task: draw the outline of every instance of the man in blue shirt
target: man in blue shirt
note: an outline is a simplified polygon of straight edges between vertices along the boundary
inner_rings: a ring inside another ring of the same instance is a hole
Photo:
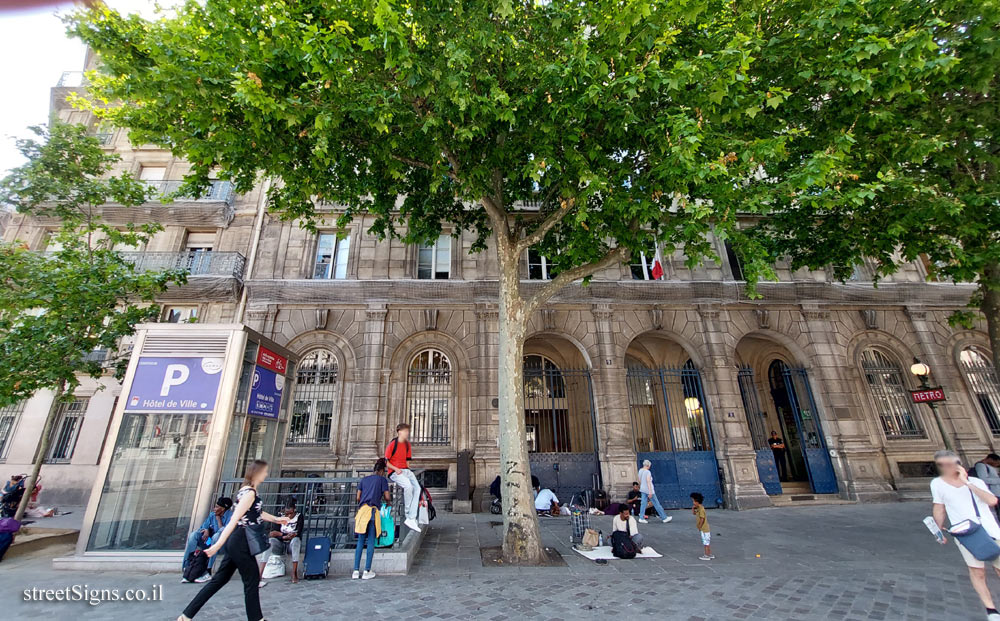
[[[206,549],[213,544],[214,538],[218,536],[228,523],[231,517],[233,502],[229,497],[219,497],[213,510],[199,527],[189,534],[182,564],[182,570],[186,567],[190,554],[197,548]],[[207,581],[210,577],[209,573],[198,578],[194,581],[200,583]],[[216,556],[211,556],[208,561],[210,569]],[[181,582],[188,582],[185,578]]]

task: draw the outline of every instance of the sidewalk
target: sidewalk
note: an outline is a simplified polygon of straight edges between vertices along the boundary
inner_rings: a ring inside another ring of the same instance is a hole
[[[661,559],[620,561],[598,566],[569,548],[570,518],[543,519],[543,540],[562,554],[567,566],[551,568],[482,568],[479,547],[500,545],[499,516],[480,514],[456,516],[441,511],[426,536],[423,549],[408,577],[380,577],[368,582],[352,581],[343,576],[291,585],[285,578],[271,583],[260,594],[268,620],[391,618],[395,620],[525,618],[551,620],[621,617],[702,621],[710,619],[960,620],[984,618],[956,548],[938,546],[919,521],[931,510],[926,502],[770,509],[743,512],[709,511],[716,561],[699,562],[700,544],[691,514],[673,511],[674,522],[640,525],[648,544],[664,555]],[[56,615],[84,619],[133,620],[137,617],[173,620],[199,587],[179,584],[179,574],[138,575],[109,572],[95,573],[55,572],[42,557],[0,563],[0,588],[16,595],[12,611],[17,618],[46,618]],[[93,607],[81,602],[23,603],[20,595],[24,588],[58,588],[83,583],[92,588],[143,588],[163,584],[164,603],[108,603]],[[206,607],[198,619],[244,620],[240,583],[234,579]],[[610,517],[594,517],[593,526],[610,533]],[[989,583],[1000,594],[1000,580]]]

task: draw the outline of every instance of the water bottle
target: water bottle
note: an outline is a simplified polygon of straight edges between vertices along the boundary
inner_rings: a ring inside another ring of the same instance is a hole
[[[604,544],[603,535],[601,531],[599,531],[599,546],[604,546]]]
[[[925,525],[931,533],[938,541],[943,543],[945,540],[945,535],[931,516],[927,516],[923,521]]]

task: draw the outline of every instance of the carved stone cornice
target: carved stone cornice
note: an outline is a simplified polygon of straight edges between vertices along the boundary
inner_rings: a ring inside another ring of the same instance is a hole
[[[476,305],[475,310],[476,318],[481,321],[494,321],[498,320],[498,309],[497,305],[480,303]]]
[[[913,321],[926,321],[928,313],[924,309],[905,307],[905,312],[909,318]]]
[[[805,320],[810,321],[829,321],[831,318],[831,313],[829,310],[819,309],[802,309],[800,312]]]
[[[599,321],[607,321],[613,319],[614,313],[609,304],[596,304],[591,307],[591,312],[594,318]]]
[[[379,304],[372,304],[367,307],[365,311],[367,321],[384,321],[387,316],[387,309],[386,304],[383,303]]]

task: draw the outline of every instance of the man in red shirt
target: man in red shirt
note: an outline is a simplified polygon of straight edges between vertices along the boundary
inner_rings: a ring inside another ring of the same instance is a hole
[[[402,488],[404,494],[405,516],[404,525],[415,531],[420,532],[420,528],[417,521],[421,487],[412,471],[408,467],[408,460],[412,458],[412,449],[409,441],[410,425],[406,423],[400,423],[396,429],[396,438],[389,442],[385,452],[385,457],[390,474],[390,479]]]

